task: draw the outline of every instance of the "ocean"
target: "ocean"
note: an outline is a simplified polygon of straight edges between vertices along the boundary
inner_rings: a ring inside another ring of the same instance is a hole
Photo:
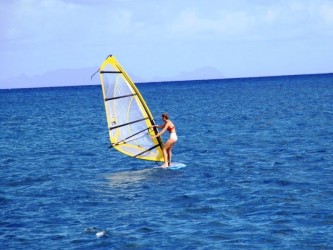
[[[0,90],[0,249],[333,249],[333,74],[293,76],[150,83],[137,84],[157,123],[161,124],[161,114],[167,111],[176,126],[179,139],[173,150],[173,160],[184,163],[187,167],[177,170],[156,169],[154,162],[136,160],[109,148],[108,131],[100,86]]]

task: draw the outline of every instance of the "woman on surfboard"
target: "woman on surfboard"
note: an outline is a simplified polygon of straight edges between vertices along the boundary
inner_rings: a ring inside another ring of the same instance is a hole
[[[162,120],[164,121],[164,125],[153,125],[152,127],[162,128],[162,131],[157,134],[158,135],[152,136],[152,138],[156,138],[160,136],[165,132],[168,130],[170,133],[170,137],[164,145],[163,152],[164,159],[164,163],[162,166],[162,168],[166,168],[170,166],[171,166],[172,150],[173,145],[174,145],[178,138],[177,137],[176,130],[174,125],[172,121],[169,120],[169,117],[167,113],[163,113],[165,114],[162,114]]]

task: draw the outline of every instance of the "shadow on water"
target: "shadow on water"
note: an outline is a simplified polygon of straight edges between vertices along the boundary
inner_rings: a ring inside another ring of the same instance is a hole
[[[120,171],[109,174],[106,176],[108,183],[109,187],[114,188],[126,188],[138,185],[139,184],[145,183],[147,180],[151,179],[156,169],[150,168],[143,168],[145,169],[133,170],[128,170]]]
[[[160,168],[158,164],[152,163],[148,163],[148,165],[144,167],[140,166],[141,167],[135,167],[119,170],[115,172],[106,174],[105,178],[107,181],[107,186],[111,188],[123,189],[136,188],[142,188],[149,187],[153,186],[157,184],[165,184],[173,179],[178,177],[183,172],[185,168],[183,167],[172,169],[166,169]]]

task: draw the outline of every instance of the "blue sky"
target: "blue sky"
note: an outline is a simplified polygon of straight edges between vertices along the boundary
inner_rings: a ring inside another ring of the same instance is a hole
[[[147,0],[1,0],[0,4],[0,45],[1,65],[0,88],[13,88],[17,87],[91,84],[90,76],[99,66],[108,54],[114,54],[135,81],[160,81],[209,78],[223,78],[246,77],[333,72],[333,0],[327,0],[195,0],[170,1]]]

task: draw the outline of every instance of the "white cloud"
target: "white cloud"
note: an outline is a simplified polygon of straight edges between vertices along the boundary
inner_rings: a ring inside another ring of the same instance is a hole
[[[274,22],[278,20],[281,14],[281,9],[279,8],[269,8],[264,12],[263,16],[263,20],[266,22],[270,23]]]
[[[232,75],[223,69],[227,64],[230,69],[240,72],[239,59],[245,64],[243,68],[247,68],[246,62],[254,61],[250,58],[244,58],[244,52],[251,51],[246,57],[267,58],[269,54],[276,60],[283,55],[274,52],[277,46],[286,54],[295,54],[295,48],[289,44],[299,44],[296,48],[303,48],[327,57],[330,55],[330,50],[323,55],[319,48],[328,48],[333,34],[333,2],[329,0],[280,0],[274,1],[252,0],[212,0],[208,2],[203,0],[164,1],[142,0],[68,0],[16,0],[8,1],[2,0],[0,4],[0,52],[2,56],[1,67],[4,73],[0,77],[4,79],[22,74],[29,76],[46,73],[46,71],[69,68],[97,66],[109,52],[117,55],[131,71],[145,72],[145,79],[158,75],[176,75],[182,70],[190,71],[199,67],[222,65],[218,69],[228,75]],[[294,59],[299,58],[299,64],[304,63],[306,54],[298,53]],[[145,61],[138,66],[133,59],[140,57]],[[293,71],[288,67],[288,72]],[[174,59],[177,54],[178,60]]]
[[[319,12],[322,18],[327,25],[330,25],[331,28],[333,28],[332,26],[333,24],[333,2],[328,3],[324,4],[319,8]]]
[[[221,4],[208,13],[198,8],[187,9],[177,14],[173,21],[168,26],[170,32],[174,35],[181,37],[199,37],[203,35],[209,35],[216,39],[254,39],[252,38],[261,39],[273,38],[280,39],[288,39],[300,37],[309,36],[313,33],[323,32],[327,27],[325,27],[333,22],[333,3],[327,0],[317,1],[303,1],[294,0],[290,1],[257,1],[235,8],[231,5],[225,6]]]
[[[214,15],[208,16],[201,15],[196,11],[191,10],[189,11],[187,10],[180,13],[178,17],[176,17],[174,21],[170,23],[169,28],[170,32],[177,35],[182,36],[194,35],[194,36],[207,34],[208,35],[235,35],[240,34],[247,31],[253,23],[253,17],[245,12],[241,11],[228,12],[224,11],[220,11]]]

